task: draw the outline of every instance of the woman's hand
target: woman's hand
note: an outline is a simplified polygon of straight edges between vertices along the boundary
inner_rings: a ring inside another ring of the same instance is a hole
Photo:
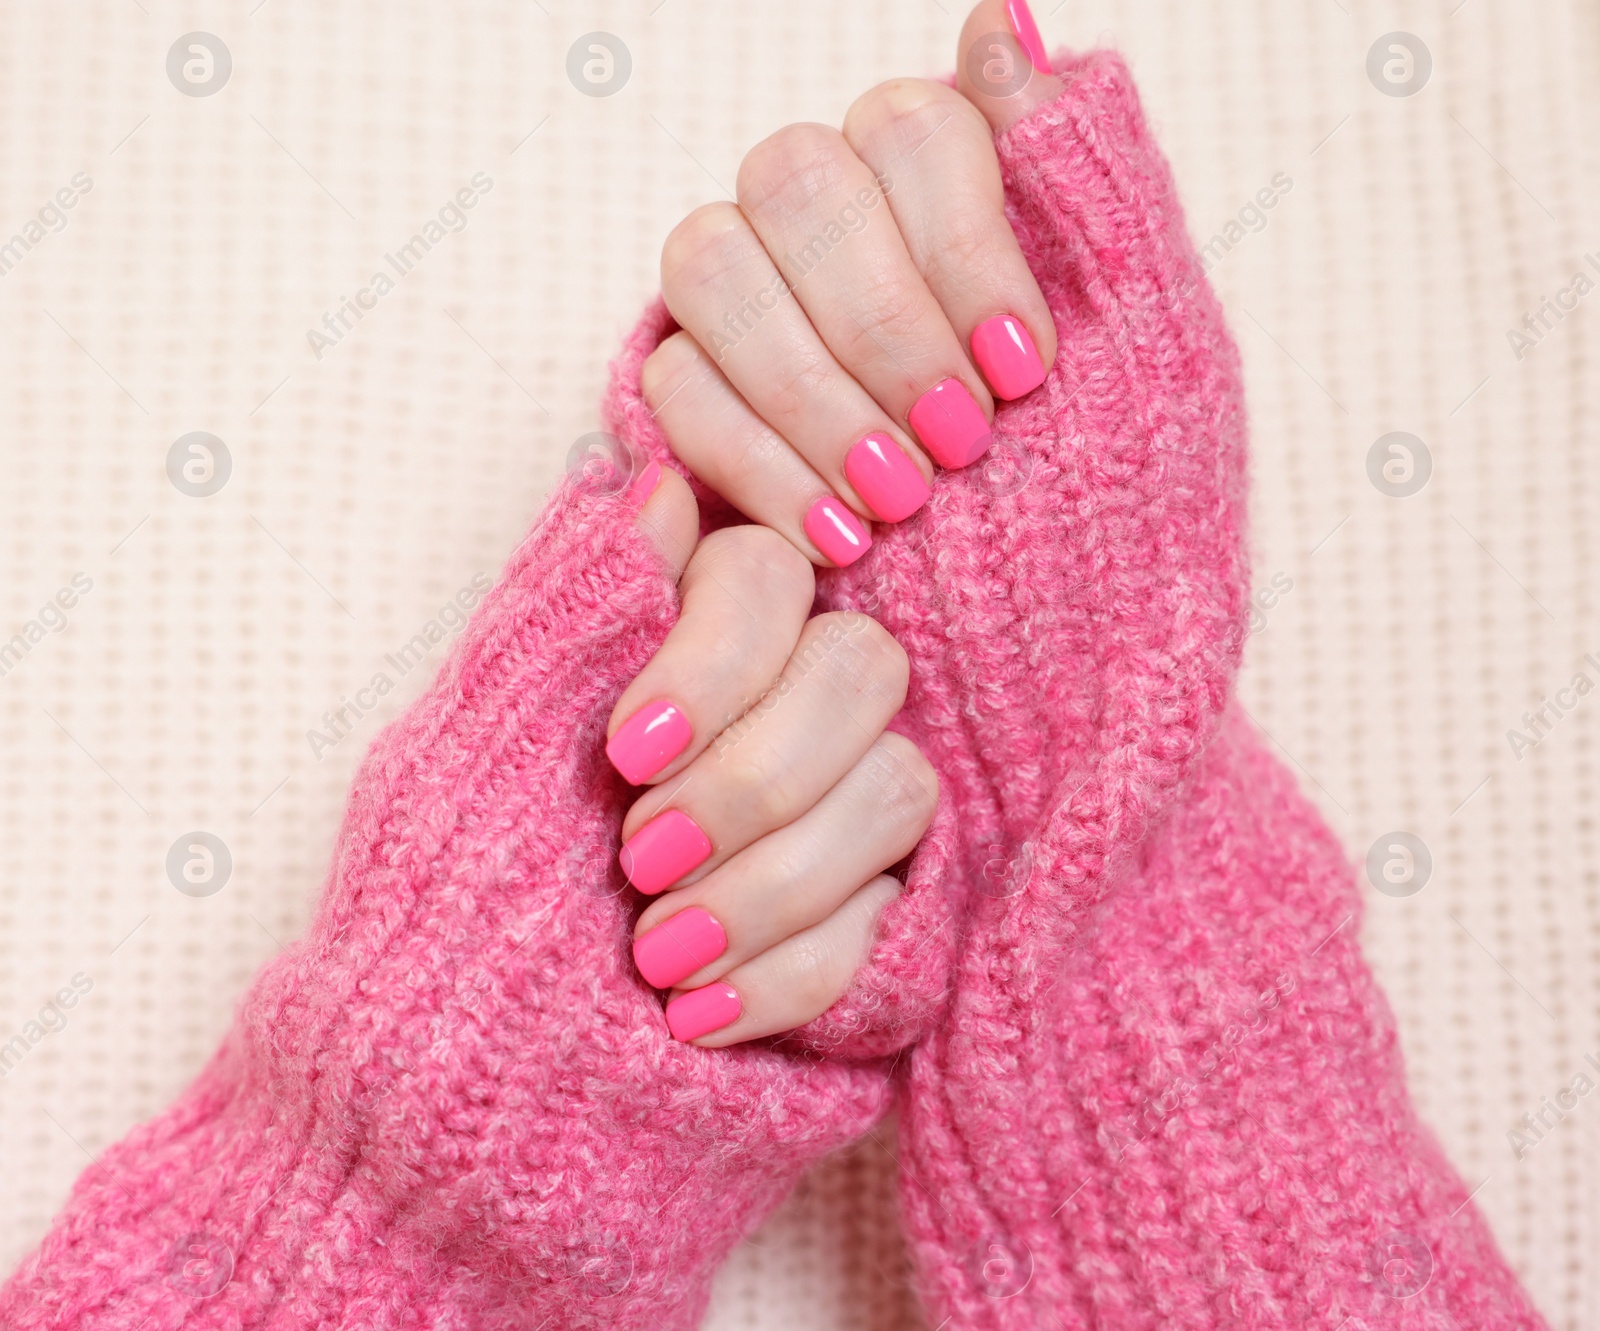
[[[865,959],[878,913],[900,885],[883,872],[909,853],[931,821],[939,789],[934,771],[911,742],[884,729],[904,701],[908,672],[905,654],[889,634],[865,614],[845,613],[808,617],[814,595],[813,568],[793,546],[765,526],[726,527],[694,545],[696,510],[686,482],[663,470],[641,516],[664,552],[694,550],[680,576],[681,617],[657,653],[618,700],[608,728],[607,756],[632,783],[653,785],[624,819],[622,866],[636,889],[659,896],[639,918],[633,958],[650,984],[674,991],[665,1011],[676,1037],[716,1047],[801,1026],[834,1004]]]
[[[878,913],[899,887],[884,871],[909,854],[933,818],[938,778],[912,742],[885,729],[905,698],[907,658],[887,632],[863,614],[808,616],[815,592],[811,564],[848,565],[870,545],[869,520],[902,521],[926,501],[935,466],[968,466],[988,449],[994,397],[1018,398],[1040,385],[1056,352],[1052,317],[1006,218],[992,134],[1059,90],[1025,6],[1014,0],[983,0],[966,22],[959,90],[911,78],[881,84],[850,107],[842,133],[820,125],[790,125],[754,148],[738,172],[739,201],[696,210],[667,239],[662,262],[665,301],[681,328],[645,361],[641,385],[676,453],[702,481],[762,525],[722,529],[694,548],[694,500],[675,473],[640,478],[652,490],[643,517],[682,578],[683,616],[660,651],[619,700],[608,725],[608,756],[631,783],[652,785],[623,823],[622,867],[638,890],[661,895],[638,920],[633,956],[646,980],[669,991],[668,1024],[678,1038],[716,1047],[800,1027],[833,1005],[866,959]]]
[[[871,545],[869,521],[902,521],[926,501],[935,467],[964,468],[988,450],[995,398],[1018,398],[1041,384],[1055,356],[1056,336],[1050,313],[1006,218],[992,135],[1060,91],[1024,0],[982,0],[963,27],[957,89],[915,78],[882,83],[852,104],[841,131],[818,124],[789,125],[750,150],[737,174],[738,203],[711,203],[692,212],[669,236],[661,256],[664,300],[683,331],[667,339],[645,362],[642,388],[676,454],[706,484],[750,518],[779,532],[816,565],[848,565]]]

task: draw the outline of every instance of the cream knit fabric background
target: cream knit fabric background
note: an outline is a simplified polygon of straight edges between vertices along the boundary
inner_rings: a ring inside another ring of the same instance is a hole
[[[92,585],[1,678],[0,1046],[0,1266],[15,1264],[94,1153],[170,1100],[211,1050],[249,976],[304,923],[360,749],[422,682],[385,661],[477,573],[495,573],[595,416],[606,361],[654,285],[659,241],[681,213],[726,191],[744,147],[795,118],[837,122],[853,96],[882,77],[951,68],[962,14],[952,0],[468,4],[78,0],[0,10],[0,238],[45,218],[1,280],[0,643],[21,632],[76,574]],[[1519,1157],[1507,1135],[1600,1056],[1599,696],[1581,697],[1519,758],[1506,733],[1580,671],[1600,683],[1600,467],[1595,445],[1600,302],[1574,274],[1600,281],[1600,23],[1592,6],[1477,0],[1386,6],[1350,0],[1040,4],[1047,42],[1117,45],[1132,63],[1201,242],[1244,217],[1213,273],[1244,354],[1254,423],[1257,586],[1273,589],[1250,644],[1244,698],[1359,860],[1387,832],[1409,831],[1431,851],[1431,877],[1405,898],[1367,891],[1366,947],[1399,1014],[1416,1097],[1554,1325],[1600,1328],[1600,1095],[1587,1096]],[[883,1131],[818,1172],[721,1274],[711,1327],[914,1327],[893,1215],[893,1137]],[[475,178],[473,210],[319,362],[306,335]],[[1365,71],[1368,48],[1392,29],[1414,33],[1431,53],[1431,78],[1413,97],[1382,96]],[[232,75],[214,96],[182,96],[165,70],[175,39],[198,29],[227,45]],[[632,72],[614,96],[582,96],[565,72],[568,48],[595,29],[622,39]],[[1420,493],[1391,498],[1368,479],[1368,450],[1391,430],[1422,439],[1433,471]],[[233,868],[215,895],[184,895],[168,879],[168,847],[197,829],[221,838]],[[221,490],[195,498],[168,479],[168,449],[193,430],[220,436],[232,462]],[[397,686],[341,741],[314,754],[307,732],[382,671]],[[1518,359],[1506,332],[1560,292],[1573,305]],[[42,1006],[75,978],[89,993],[59,1020]],[[1246,205],[1265,187],[1279,195],[1259,231]]]

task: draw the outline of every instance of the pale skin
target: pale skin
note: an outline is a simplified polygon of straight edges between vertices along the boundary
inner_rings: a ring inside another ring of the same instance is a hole
[[[694,211],[669,234],[662,255],[663,296],[681,328],[645,361],[642,387],[677,457],[751,521],[697,540],[697,505],[685,480],[666,468],[637,518],[679,581],[683,613],[660,649],[620,697],[608,723],[608,738],[648,704],[669,699],[688,721],[689,743],[648,780],[622,825],[625,842],[664,810],[686,813],[711,842],[710,856],[653,898],[635,927],[636,941],[692,906],[714,918],[727,938],[721,955],[669,986],[669,998],[719,982],[737,992],[738,1017],[692,1042],[714,1048],[795,1029],[833,1005],[867,957],[879,913],[901,886],[886,871],[910,853],[935,814],[938,778],[913,743],[886,729],[904,700],[909,664],[894,638],[864,615],[810,616],[816,568],[831,565],[804,522],[817,500],[831,495],[868,526],[883,519],[845,473],[845,454],[868,433],[887,436],[929,485],[939,472],[907,416],[930,387],[953,377],[991,419],[996,396],[969,350],[974,328],[1003,313],[1025,324],[1045,368],[1055,360],[1056,336],[1048,309],[1005,218],[993,136],[1060,92],[1059,78],[1030,68],[1020,89],[974,85],[968,50],[1015,28],[1005,0],[982,0],[967,17],[958,48],[958,88],[907,78],[882,83],[852,104],[841,128],[792,124],[752,148],[738,170],[737,203],[712,203]],[[841,215],[849,237],[810,267],[792,257]],[[756,291],[774,292],[757,318],[746,301]],[[743,306],[746,318],[732,326],[724,315]]]

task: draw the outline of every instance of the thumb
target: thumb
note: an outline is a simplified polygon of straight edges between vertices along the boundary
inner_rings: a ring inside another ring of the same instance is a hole
[[[635,522],[663,559],[670,577],[675,580],[681,576],[698,542],[698,507],[689,483],[675,471],[653,461],[648,463],[633,487],[633,499],[642,504]]]
[[[969,13],[958,42],[957,87],[985,116],[993,132],[1000,133],[1061,93],[1063,82],[1054,74],[1046,49],[1026,0],[983,0]]]

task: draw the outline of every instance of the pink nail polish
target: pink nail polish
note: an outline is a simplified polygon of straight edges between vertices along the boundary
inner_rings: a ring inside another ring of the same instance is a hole
[[[824,496],[813,502],[803,521],[804,530],[824,556],[840,567],[853,563],[871,546],[871,537],[867,527],[839,500],[832,496]]]
[[[739,1017],[742,1011],[741,999],[731,985],[721,982],[716,982],[673,998],[665,1008],[669,1030],[678,1041],[687,1042],[726,1027]]]
[[[987,451],[992,441],[989,425],[979,405],[961,382],[953,378],[947,378],[925,392],[910,409],[908,419],[919,440],[940,465],[948,469],[966,467]]]
[[[993,392],[1005,401],[1020,398],[1040,385],[1046,377],[1046,370],[1026,326],[1008,313],[985,320],[974,329],[969,342],[973,357]]]
[[[620,774],[633,785],[640,785],[651,779],[684,750],[692,737],[692,727],[683,712],[669,700],[659,699],[645,705],[625,722],[606,745],[607,757]]]
[[[925,503],[931,492],[918,467],[888,435],[876,432],[864,436],[847,454],[843,464],[846,477],[880,520],[896,523],[911,515]]]
[[[710,857],[712,848],[708,838],[693,820],[679,810],[672,809],[646,823],[620,850],[619,862],[630,883],[640,892],[653,895],[670,886]]]
[[[661,474],[660,464],[652,459],[630,486],[628,494],[629,502],[641,508],[647,501],[659,482]]]
[[[722,955],[727,949],[727,936],[719,921],[701,907],[691,907],[680,912],[635,940],[633,947],[634,960],[642,976],[655,988],[668,989]]]
[[[1006,0],[1006,14],[1012,29],[1036,70],[1044,74],[1052,74],[1053,70],[1036,23],[1026,0]]]

